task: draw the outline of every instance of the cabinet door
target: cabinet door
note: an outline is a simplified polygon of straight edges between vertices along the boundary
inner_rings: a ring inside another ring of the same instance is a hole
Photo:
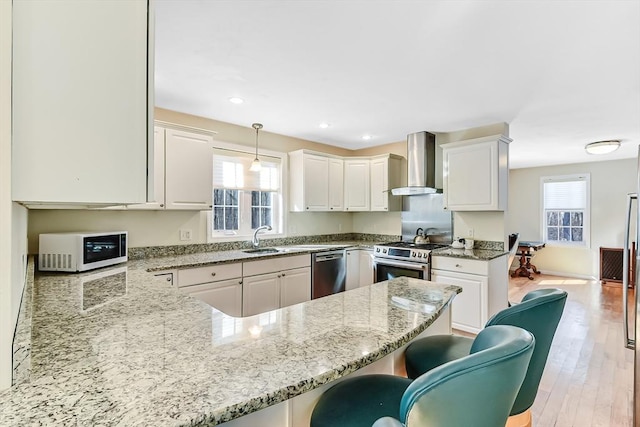
[[[443,270],[433,270],[431,274],[431,280],[438,283],[457,285],[462,288],[462,292],[455,297],[452,306],[452,324],[454,328],[468,332],[477,333],[484,327],[484,323],[488,320],[486,312],[487,300],[487,293],[488,277],[484,276],[451,272]]]
[[[345,290],[347,291],[359,287],[360,283],[360,255],[361,251],[356,249],[346,250],[346,279]]]
[[[262,313],[280,308],[280,294],[279,290],[280,286],[280,273],[271,273],[267,274],[247,277],[243,277],[243,316],[249,316]]]
[[[154,210],[164,209],[165,205],[165,128],[154,126],[153,165],[153,193],[149,202],[142,204],[136,204],[127,206],[128,209],[141,210],[147,209]]]
[[[325,211],[329,210],[329,163],[328,158],[309,154],[304,154],[304,182],[305,208],[309,211]]]
[[[311,300],[311,271],[310,267],[283,271],[280,275],[280,307],[285,307],[307,301]]]
[[[373,250],[359,250],[359,286],[365,286],[370,285],[374,283],[373,258]]]
[[[344,164],[345,168],[344,176],[345,186],[345,210],[352,211],[368,211],[370,208],[370,175],[369,160],[345,160]]]
[[[502,135],[457,142],[443,145],[443,162],[445,170],[443,184],[445,207],[453,211],[496,211],[505,210],[507,206],[508,180],[508,144],[510,140]]]
[[[211,208],[212,198],[213,140],[210,136],[175,130],[167,129],[165,138],[166,156],[166,195],[166,209],[199,210],[207,210]]]
[[[242,316],[242,278],[233,279],[206,284],[191,286],[180,288],[181,291],[195,298],[200,300],[230,316],[238,317]]]
[[[331,158],[329,161],[329,172],[328,176],[329,190],[329,210],[334,211],[344,211],[344,161],[340,159],[335,159]]]
[[[371,211],[387,211],[389,207],[388,205],[389,197],[389,191],[388,177],[389,173],[388,166],[388,161],[387,157],[382,159],[377,159],[371,160],[370,168],[371,182],[370,189],[371,187]]]
[[[14,1],[12,12],[13,43],[12,48],[12,199],[27,203],[118,204],[145,203],[147,198],[147,148],[151,141],[148,107],[153,88],[149,92],[148,80],[153,74],[153,64],[149,64],[147,42],[153,42],[153,35],[148,35],[147,1],[105,1],[97,0],[77,1],[61,0],[57,1]]]

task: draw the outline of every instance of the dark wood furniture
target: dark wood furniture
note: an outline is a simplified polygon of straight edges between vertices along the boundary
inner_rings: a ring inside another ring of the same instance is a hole
[[[540,274],[535,265],[531,264],[531,259],[533,256],[534,252],[545,247],[545,242],[521,241],[518,244],[518,252],[517,254],[520,258],[520,266],[512,273],[511,277],[521,276],[522,277],[526,277],[533,281],[532,273]]]
[[[603,285],[614,285],[621,284],[623,280],[623,248],[612,248],[600,247],[600,280]],[[630,250],[629,267],[629,271],[625,272],[628,274],[628,287],[635,287],[636,254],[635,242],[632,242]]]

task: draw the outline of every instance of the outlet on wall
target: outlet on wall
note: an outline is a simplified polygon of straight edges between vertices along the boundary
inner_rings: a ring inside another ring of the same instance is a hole
[[[188,241],[192,239],[192,230],[190,229],[183,229],[179,230],[179,237],[181,241]]]
[[[474,236],[474,229],[468,229],[468,235],[467,237],[473,238]]]

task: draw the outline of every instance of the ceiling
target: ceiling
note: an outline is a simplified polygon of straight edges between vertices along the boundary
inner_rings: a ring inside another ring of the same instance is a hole
[[[262,122],[266,131],[353,149],[405,140],[407,134],[418,131],[448,132],[501,122],[510,124],[510,167],[516,168],[636,157],[640,140],[640,1],[488,1],[274,1],[156,0],[156,106],[249,127],[254,122]],[[622,148],[608,155],[595,156],[584,153],[585,143],[608,139],[622,139]],[[241,106],[228,102],[231,96],[245,99]],[[318,126],[323,122],[331,124],[325,130]]]

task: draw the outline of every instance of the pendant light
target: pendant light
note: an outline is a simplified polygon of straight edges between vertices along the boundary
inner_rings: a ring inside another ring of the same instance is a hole
[[[259,128],[260,130],[263,126],[263,125],[259,123],[253,123],[252,126],[256,131],[256,151],[255,158],[252,163],[250,167],[250,171],[255,172],[257,172],[261,170],[261,166],[260,161],[258,158],[258,136]]]

